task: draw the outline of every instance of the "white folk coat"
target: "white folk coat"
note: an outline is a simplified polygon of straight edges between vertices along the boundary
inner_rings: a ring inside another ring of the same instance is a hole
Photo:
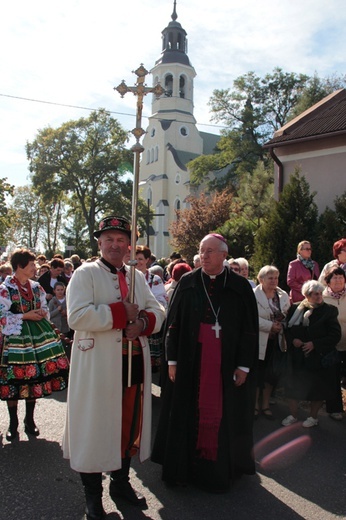
[[[113,328],[112,314],[109,304],[122,301],[117,275],[113,274],[100,260],[84,264],[76,270],[67,288],[67,306],[69,327],[75,331],[72,349],[65,430],[63,440],[63,457],[70,459],[71,468],[79,472],[97,472],[112,471],[121,468],[122,382],[122,330]],[[150,456],[151,434],[151,366],[149,345],[146,337],[139,337],[143,349],[144,369],[143,402],[143,417],[139,457],[142,462]],[[164,320],[165,311],[152,294],[142,273],[136,270],[135,291],[135,303],[139,304],[139,309],[154,313],[156,318],[154,333],[159,331]],[[130,282],[130,269],[126,267],[127,271],[126,280]]]

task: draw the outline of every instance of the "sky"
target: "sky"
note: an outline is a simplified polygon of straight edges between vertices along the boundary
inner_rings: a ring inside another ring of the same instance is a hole
[[[18,0],[4,3],[1,8],[0,33],[0,178],[6,177],[11,184],[22,186],[30,183],[25,147],[26,143],[34,140],[39,130],[49,126],[56,128],[67,121],[89,116],[91,109],[105,108],[118,120],[126,131],[135,127],[136,99],[129,92],[123,99],[113,88],[123,80],[130,86],[134,85],[137,78],[133,71],[142,63],[149,72],[161,54],[161,32],[171,20],[173,0],[135,0],[124,2],[120,0]],[[252,70],[261,77],[279,67],[285,72],[303,73],[311,76],[316,73],[322,78],[333,74],[342,75],[346,73],[346,40],[345,36],[346,12],[344,0],[220,0],[216,3],[205,0],[177,0],[178,21],[187,32],[189,59],[197,74],[194,83],[194,113],[199,130],[218,133],[220,129],[211,122],[208,102],[215,89],[232,88],[234,79]],[[145,96],[142,127],[146,128],[151,108],[151,96]],[[146,78],[148,86],[153,85],[150,73]]]

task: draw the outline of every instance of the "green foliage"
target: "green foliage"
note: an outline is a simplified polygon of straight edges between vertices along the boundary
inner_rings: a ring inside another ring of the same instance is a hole
[[[6,177],[4,178],[0,178],[0,239],[1,245],[6,245],[8,237],[8,231],[11,225],[11,220],[8,212],[8,208],[6,198],[9,195],[13,195],[14,186],[9,184]]]
[[[122,179],[127,164],[131,163],[132,153],[124,147],[128,137],[117,121],[110,116],[106,111],[102,109],[96,112],[92,112],[88,118],[81,118],[76,121],[70,121],[55,129],[48,127],[39,131],[35,140],[31,143],[27,143],[26,147],[34,188],[45,195],[50,201],[54,200],[57,193],[62,192],[75,198],[87,226],[91,250],[94,255],[97,251],[97,245],[93,237],[93,233],[96,228],[97,221],[111,211],[129,215],[131,210],[129,202],[131,187],[131,181]]]
[[[317,228],[317,239],[313,249],[314,257],[318,262],[322,270],[324,265],[332,259],[332,247],[334,243],[341,238],[346,236],[346,191],[341,196],[337,197],[334,202],[335,206],[335,210],[334,211],[327,207],[323,213],[319,216]]]
[[[271,168],[266,168],[263,162],[259,162],[252,174],[247,173],[242,176],[237,195],[232,200],[230,210],[230,219],[222,226],[217,230],[227,239],[230,249],[230,255],[233,257],[243,257],[250,258],[254,252],[254,239],[259,228],[266,219],[271,207],[273,203],[273,174]]]
[[[249,131],[256,132],[256,137],[259,143],[262,143],[270,137],[272,133],[287,122],[287,117],[292,108],[297,102],[309,78],[304,74],[284,73],[281,68],[276,67],[271,74],[267,74],[261,79],[252,71],[236,79],[233,84],[234,90],[215,90],[209,103],[215,121],[222,122],[231,128],[244,129],[244,124]]]
[[[78,207],[78,204],[74,206],[71,199],[70,205],[70,209],[64,224],[63,230],[60,237],[64,244],[64,246],[72,246],[74,250],[69,250],[66,256],[70,256],[73,254],[77,254],[82,258],[88,258],[91,254],[90,244],[87,227],[81,211]]]
[[[320,78],[316,72],[313,77],[309,79],[297,102],[290,112],[288,120],[295,118],[303,112],[311,107],[336,90],[346,87],[346,75],[340,76],[333,75],[324,79]]]
[[[236,258],[241,257],[250,258],[253,253],[254,236],[256,229],[254,223],[240,215],[233,213],[230,219],[226,221],[223,225],[216,229],[216,232],[219,233],[226,238],[229,249],[229,253],[231,257]]]
[[[262,85],[259,94],[259,100],[263,107],[263,114],[264,124],[271,134],[267,137],[271,137],[272,132],[285,125],[288,119],[288,116],[292,109],[297,103],[310,77],[303,74],[289,73],[283,72],[281,68],[276,67],[272,74],[267,74],[261,81]]]
[[[298,243],[303,240],[307,240],[314,243],[316,238],[318,209],[314,201],[315,193],[310,194],[309,185],[303,176],[301,178],[299,169],[295,169],[294,173],[290,176],[290,181],[284,188],[279,202],[274,202],[266,223],[259,229],[255,239],[255,252],[251,260],[252,264],[257,271],[263,266],[269,264],[276,265],[280,272],[280,284],[283,289],[287,288],[286,279],[288,265],[296,256],[296,248]]]
[[[38,248],[42,233],[43,217],[40,196],[33,191],[30,185],[14,188],[14,195],[13,200],[9,207],[9,215],[11,225],[9,229],[10,233],[10,239],[20,247]]]
[[[193,183],[200,184],[209,177],[211,171],[218,171],[223,168],[225,176],[219,177],[207,186],[222,189],[228,186],[236,191],[242,174],[252,174],[258,162],[263,161],[267,167],[271,163],[271,159],[264,152],[262,146],[268,139],[272,137],[272,133],[287,122],[288,115],[296,104],[309,78],[303,74],[287,73],[276,67],[271,74],[266,74],[262,79],[252,71],[238,78],[233,82],[233,89],[215,90],[209,102],[214,121],[222,123],[228,127],[222,134],[215,156],[202,156],[188,164],[192,174]]]

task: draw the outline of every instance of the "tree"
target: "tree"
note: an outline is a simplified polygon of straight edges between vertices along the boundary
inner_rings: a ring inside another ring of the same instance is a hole
[[[215,156],[204,156],[189,163],[193,182],[200,183],[207,177],[211,170],[218,170],[224,167],[226,176],[218,182],[223,189],[230,182],[236,190],[237,186],[236,179],[244,173],[252,173],[260,159],[266,166],[272,162],[264,152],[262,146],[272,135],[274,131],[286,123],[289,114],[297,102],[309,78],[304,74],[286,73],[279,68],[275,68],[271,74],[266,74],[262,79],[252,71],[238,78],[233,82],[233,89],[215,90],[209,102],[214,121],[223,123],[227,128],[222,134]]]
[[[19,246],[23,246],[34,249],[37,249],[42,238],[42,233],[43,217],[41,209],[41,201],[39,196],[35,194],[30,185],[15,188],[13,200],[9,209],[9,214],[11,225],[11,240]]]
[[[346,75],[342,76],[333,75],[324,79],[320,77],[315,73],[313,77],[309,79],[297,102],[290,112],[288,120],[291,120],[320,101],[325,97],[337,90],[346,87]]]
[[[14,186],[9,184],[6,177],[4,178],[0,178],[0,238],[1,244],[5,246],[7,242],[8,234],[9,229],[11,225],[11,221],[9,217],[8,210],[8,205],[6,201],[6,196],[13,195]]]
[[[318,262],[321,268],[332,259],[332,247],[334,243],[341,238],[346,237],[346,191],[341,196],[337,197],[334,202],[335,210],[331,210],[328,206],[320,216],[319,216],[317,228],[317,240],[313,247],[314,251],[314,257]]]
[[[234,257],[238,257],[243,256],[250,259],[254,252],[254,240],[257,232],[266,220],[272,204],[273,192],[273,173],[271,168],[266,168],[263,162],[258,163],[252,175],[248,173],[243,175],[240,183],[237,196],[233,197],[230,208],[230,219],[222,226],[217,230],[226,238],[230,248],[230,254]]]
[[[204,193],[198,198],[192,196],[188,198],[190,209],[176,210],[177,220],[171,224],[170,229],[172,236],[172,244],[187,260],[191,262],[194,255],[198,252],[199,244],[203,237],[209,233],[214,231],[226,221],[229,217],[230,206],[232,199],[232,195],[227,189],[220,193],[216,193],[212,196],[208,196]]]
[[[35,140],[27,143],[26,148],[34,188],[41,193],[49,187],[51,195],[60,191],[75,197],[87,226],[90,246],[94,255],[97,251],[97,244],[93,237],[98,217],[111,211],[122,214],[131,214],[131,182],[128,178],[124,180],[124,165],[131,165],[132,153],[124,147],[128,139],[127,133],[122,129],[119,123],[104,110],[100,110],[91,113],[89,117],[65,123],[60,127],[56,129],[49,127],[39,131]]]
[[[73,254],[78,254],[80,257],[85,258],[91,254],[90,244],[88,236],[88,231],[82,214],[78,206],[74,207],[71,202],[71,208],[67,216],[63,230],[61,234],[61,239],[65,244],[65,246],[70,246],[74,248],[69,251],[69,256]]]
[[[296,248],[298,243],[303,240],[315,242],[317,227],[317,218],[318,212],[316,203],[314,201],[315,193],[310,194],[309,185],[304,176],[300,176],[300,170],[296,168],[290,179],[290,182],[285,185],[279,202],[273,201],[271,209],[268,216],[267,222],[263,224],[258,231],[255,240],[255,252],[251,261],[255,269],[259,270],[263,266],[269,264],[275,265],[280,270],[280,284],[283,289],[287,288],[286,279],[288,263],[296,257]]]

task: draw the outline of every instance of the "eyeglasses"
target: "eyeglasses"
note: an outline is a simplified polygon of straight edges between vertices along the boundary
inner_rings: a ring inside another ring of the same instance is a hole
[[[231,270],[235,272],[238,272],[239,274],[240,270],[241,269],[234,267],[230,267]]]

